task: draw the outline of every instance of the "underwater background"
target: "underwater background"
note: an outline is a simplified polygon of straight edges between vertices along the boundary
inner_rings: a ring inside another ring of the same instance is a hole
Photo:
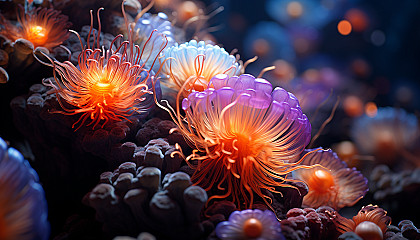
[[[420,130],[419,126],[420,94],[420,1],[334,0],[226,0],[216,1],[150,0],[98,1],[62,0],[41,1],[0,0],[0,181],[0,239],[273,239],[420,239]]]

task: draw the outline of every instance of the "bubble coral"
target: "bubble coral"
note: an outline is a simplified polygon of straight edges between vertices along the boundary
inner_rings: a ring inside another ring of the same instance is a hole
[[[2,16],[0,19],[0,23],[4,28],[0,30],[0,34],[2,34],[13,41],[22,38],[31,42],[34,46],[34,48],[41,46],[51,50],[53,48],[59,45],[68,38],[69,34],[68,28],[69,28],[71,24],[68,20],[67,16],[60,14],[60,11],[44,8],[39,8],[32,10],[29,12],[25,12],[21,6],[19,6],[18,17],[19,27],[17,27],[8,21]]]
[[[149,89],[150,87],[153,63],[150,69],[145,68],[145,64],[141,62],[142,55],[147,54],[151,58],[151,53],[145,53],[145,45],[142,50],[138,45],[134,45],[133,40],[133,32],[128,29],[128,24],[125,16],[127,31],[129,36],[128,40],[114,46],[122,37],[122,35],[117,36],[111,44],[110,49],[106,50],[102,49],[99,45],[100,30],[99,11],[98,9],[98,16],[99,28],[95,48],[95,38],[91,49],[89,41],[90,32],[87,41],[87,47],[84,47],[81,39],[82,51],[78,57],[78,67],[74,66],[70,61],[61,62],[55,61],[53,65],[54,69],[54,82],[49,81],[44,84],[53,88],[52,92],[58,95],[59,102],[64,111],[56,111],[68,115],[73,115],[81,113],[79,120],[74,123],[72,127],[80,123],[77,131],[89,117],[92,121],[86,126],[93,125],[94,129],[103,119],[102,128],[110,120],[118,121],[131,115],[135,112],[141,113],[146,112],[152,106],[153,100],[144,105],[147,94],[153,94]],[[161,51],[164,49],[165,41],[162,44],[157,46]],[[63,100],[73,108],[68,108],[62,103]],[[149,39],[153,39],[153,34],[158,34],[153,32]],[[60,78],[56,78],[56,72],[59,74]],[[159,57],[156,54],[154,61]],[[93,22],[91,20],[91,30]],[[154,51],[152,47],[149,51]],[[151,42],[147,43],[155,45]],[[124,8],[123,13],[125,17]]]
[[[234,240],[259,239],[257,240],[275,240],[284,239],[283,235],[281,234],[280,223],[277,219],[274,213],[268,210],[262,211],[258,209],[252,210],[248,209],[243,211],[236,211],[231,214],[228,221],[225,221],[218,224],[215,231],[218,237],[223,240],[225,239]]]
[[[49,225],[47,221],[47,205],[42,187],[38,182],[38,177],[35,171],[31,168],[29,164],[17,150],[12,148],[8,148],[6,142],[0,138],[0,229],[0,239],[5,240],[13,240],[18,239],[23,240],[48,239],[49,231]]]
[[[181,88],[185,82],[189,83],[184,89],[183,97],[186,97],[192,90],[203,91],[207,86],[212,77],[218,74],[227,74],[230,76],[238,75],[240,71],[240,67],[234,56],[230,55],[225,50],[216,45],[207,44],[203,41],[198,42],[195,40],[191,40],[191,41],[171,47],[164,51],[165,58],[170,60],[164,65],[162,72],[165,74],[170,75],[168,85],[177,90]]]
[[[361,173],[354,168],[348,168],[346,163],[340,160],[332,150],[324,150],[320,149],[314,153],[313,150],[305,150],[304,153],[308,152],[308,156],[300,163],[308,166],[318,164],[322,166],[309,169],[298,169],[293,172],[293,177],[304,181],[308,186],[309,190],[308,194],[303,197],[303,206],[316,208],[322,206],[330,206],[337,210],[345,206],[352,206],[364,196],[368,190],[368,181]]]
[[[334,220],[336,226],[338,231],[342,233],[349,232],[354,232],[358,235],[364,240],[382,240],[387,228],[391,221],[391,217],[386,216],[387,212],[378,206],[368,205],[360,210],[357,215],[352,218],[352,220],[343,217],[337,214],[337,216]]]
[[[164,13],[160,12],[161,13],[155,14],[146,13],[140,17],[137,21],[135,25],[135,29],[136,33],[135,41],[139,46],[141,50],[145,47],[144,51],[150,53],[149,55],[158,56],[160,52],[160,49],[155,47],[151,44],[147,44],[147,41],[153,42],[155,46],[156,45],[165,45],[166,43],[166,48],[173,46],[175,43],[175,37],[173,31],[173,27],[168,20],[168,16]],[[154,60],[153,58],[149,58],[145,63],[148,68],[152,63],[153,65]],[[158,35],[153,33],[153,31],[166,35],[166,40]],[[155,64],[154,69],[158,69],[160,64]],[[151,39],[148,38],[151,36]]]
[[[404,109],[389,108],[378,108],[376,116],[370,117],[365,115],[355,120],[351,130],[351,135],[356,145],[363,154],[373,154],[380,163],[392,164],[400,154],[407,150],[418,137],[419,135],[418,122],[415,115],[407,113]]]
[[[245,74],[238,76],[230,77],[225,74],[219,74],[212,78],[210,83],[211,87],[202,92],[194,92],[182,101],[182,107],[186,114],[185,119],[188,124],[184,124],[184,118],[180,113],[180,108],[178,102],[176,113],[172,117],[178,126],[179,130],[195,149],[186,159],[188,164],[196,169],[192,177],[193,182],[209,191],[217,184],[218,189],[226,192],[222,195],[214,195],[209,199],[220,198],[225,198],[231,195],[235,204],[241,208],[252,206],[255,193],[263,199],[267,205],[271,199],[263,193],[266,189],[275,192],[275,187],[291,187],[286,182],[285,175],[298,168],[302,168],[306,166],[296,166],[301,162],[289,163],[298,159],[310,139],[311,126],[306,116],[301,111],[298,101],[294,95],[281,88],[277,88],[273,91],[270,83],[264,79]],[[187,80],[178,94],[178,100],[184,87],[189,84]]]

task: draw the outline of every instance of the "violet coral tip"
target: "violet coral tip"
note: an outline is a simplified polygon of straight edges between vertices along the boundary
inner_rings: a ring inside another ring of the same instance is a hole
[[[309,154],[300,162],[303,165],[311,166],[317,164],[321,165],[323,167],[316,167],[309,169],[300,169],[293,172],[293,177],[303,181],[308,185],[309,191],[303,200],[303,205],[306,207],[311,207],[316,208],[325,205],[330,206],[336,209],[339,209],[345,206],[352,206],[364,196],[368,190],[368,186],[367,179],[358,171],[355,168],[349,169],[345,163],[338,158],[336,154],[330,150],[325,150],[319,149],[318,151],[308,150],[304,151]]]
[[[47,218],[47,205],[43,189],[39,183],[38,177],[35,171],[31,168],[29,164],[17,150],[12,148],[8,148],[4,140],[0,138],[0,229],[0,239],[7,240],[21,239],[24,240],[33,240],[37,239],[44,240],[48,239],[50,227]]]

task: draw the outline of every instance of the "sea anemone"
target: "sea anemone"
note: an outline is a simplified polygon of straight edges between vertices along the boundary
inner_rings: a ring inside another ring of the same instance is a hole
[[[2,34],[13,41],[23,38],[31,42],[34,46],[34,48],[41,46],[50,50],[59,45],[69,37],[69,28],[71,24],[68,20],[67,16],[60,14],[62,12],[51,9],[43,8],[38,8],[26,13],[23,9],[23,7],[19,6],[18,17],[19,27],[14,25],[1,16],[0,21],[0,25],[3,25],[3,29],[0,30],[0,34]]]
[[[377,206],[369,205],[362,208],[357,215],[352,218],[352,220],[343,217],[337,214],[337,216],[334,220],[336,226],[338,231],[342,233],[349,232],[354,232],[358,235],[364,240],[382,240],[387,228],[391,221],[391,217],[386,216],[387,212]]]
[[[191,155],[186,158],[188,164],[196,169],[192,177],[193,182],[208,191],[217,185],[218,189],[226,192],[222,195],[214,195],[209,199],[232,197],[236,205],[250,207],[254,201],[254,192],[263,199],[268,206],[271,199],[264,194],[265,190],[276,192],[275,187],[291,187],[286,181],[286,175],[296,169],[306,167],[299,165],[300,161],[294,163],[299,157],[310,139],[311,126],[306,116],[301,111],[298,101],[294,95],[281,88],[272,89],[271,84],[264,79],[245,74],[238,76],[230,77],[225,74],[220,74],[213,77],[209,83],[211,87],[201,92],[194,92],[182,101],[182,107],[186,114],[185,118],[181,116],[178,102],[176,112],[172,116],[180,131],[195,149]],[[183,90],[190,82],[186,81],[178,94],[179,100]]]
[[[248,209],[243,211],[236,211],[231,214],[228,221],[225,221],[218,224],[215,231],[217,236],[222,240],[226,239],[233,240],[245,240],[249,239],[258,240],[277,240],[284,239],[283,235],[281,234],[280,223],[277,219],[274,213],[268,210],[262,211],[257,209],[253,210]]]
[[[158,56],[160,49],[155,47],[151,44],[147,44],[147,41],[152,42],[156,45],[166,44],[167,40],[166,48],[173,46],[175,43],[175,37],[173,33],[173,27],[168,20],[168,16],[164,13],[160,12],[160,13],[154,15],[149,13],[146,13],[139,18],[135,24],[136,36],[135,41],[139,46],[141,50],[145,47],[144,51],[148,53],[152,56]],[[153,58],[149,58],[145,62],[147,67],[153,64],[154,60]],[[166,40],[157,34],[152,34],[154,30],[166,36]],[[160,65],[155,63],[154,69],[158,69]],[[151,36],[152,35],[152,38],[148,38]]]
[[[230,55],[224,49],[216,45],[207,44],[203,41],[197,42],[195,39],[188,42],[168,48],[164,53],[166,59],[169,59],[162,69],[162,73],[169,75],[169,85],[177,91],[183,86],[185,82],[189,82],[184,88],[183,97],[186,97],[192,91],[203,91],[207,86],[212,77],[218,74],[227,74],[230,76],[238,75],[240,71],[240,67],[234,56]]]
[[[365,115],[355,120],[351,132],[352,137],[359,150],[364,154],[372,154],[376,157],[377,161],[391,165],[392,165],[399,156],[407,153],[407,149],[412,145],[419,136],[418,122],[415,115],[407,113],[405,110],[388,107],[389,108],[379,108],[375,116],[371,117]]]
[[[307,150],[303,153],[309,152],[306,158],[300,163],[308,166],[318,164],[322,166],[309,169],[298,169],[293,172],[293,177],[303,181],[308,185],[309,190],[308,194],[303,197],[303,206],[308,207],[317,208],[324,205],[339,209],[345,206],[352,206],[363,197],[368,190],[367,179],[358,171],[354,168],[351,169],[347,167],[346,163],[342,162],[332,150],[324,150],[320,149],[317,151]]]
[[[50,80],[44,84],[53,88],[51,92],[56,94],[59,102],[64,111],[54,111],[69,115],[81,114],[79,120],[74,123],[73,127],[79,123],[81,123],[77,129],[84,125],[85,121],[90,117],[91,121],[87,126],[92,125],[94,129],[102,120],[101,128],[111,120],[116,121],[124,119],[136,112],[139,113],[147,112],[152,106],[153,102],[153,98],[145,104],[147,94],[154,94],[149,90],[151,87],[153,62],[149,68],[145,68],[145,64],[140,60],[145,53],[156,61],[158,56],[152,56],[144,51],[145,47],[141,48],[133,43],[133,31],[129,30],[127,23],[128,40],[116,45],[116,43],[121,41],[122,35],[117,36],[111,44],[110,49],[106,50],[99,46],[100,31],[99,8],[98,13],[99,28],[95,48],[95,38],[91,49],[89,41],[90,32],[87,41],[87,47],[83,46],[81,39],[82,51],[78,57],[78,67],[74,66],[69,60],[62,63],[55,60],[53,64],[54,70],[54,83]],[[159,45],[148,42],[153,45],[150,51],[155,47],[159,48],[158,54],[164,49],[166,42]],[[68,108],[63,104],[61,98],[68,104],[73,108]],[[152,32],[149,40],[151,39],[156,32]],[[56,72],[59,74],[59,78],[56,77]],[[92,27],[93,21],[91,21],[91,31]],[[124,8],[123,13],[125,17]],[[125,16],[126,24],[127,20]]]
[[[49,225],[47,221],[47,204],[45,198],[44,192],[41,186],[38,182],[38,177],[35,171],[31,168],[29,164],[17,150],[12,148],[8,148],[6,142],[0,138],[0,229],[0,239],[5,240],[13,240],[17,239],[22,240],[43,240],[48,239],[49,231]]]

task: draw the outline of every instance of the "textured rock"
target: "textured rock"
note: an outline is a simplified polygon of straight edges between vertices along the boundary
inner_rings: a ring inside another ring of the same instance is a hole
[[[103,229],[105,232],[115,236],[120,235],[127,235],[132,236],[144,231],[150,232],[159,238],[168,239],[200,239],[205,233],[203,224],[201,222],[200,212],[207,200],[207,194],[203,189],[197,186],[193,186],[188,175],[182,172],[169,173],[162,180],[161,175],[161,171],[157,167],[143,166],[135,167],[135,163],[129,162],[120,165],[113,173],[107,172],[101,174],[100,182],[92,191],[85,195],[83,202],[87,205],[93,207],[96,211],[96,216],[97,220],[103,223]],[[149,162],[148,157],[154,158],[156,156],[145,155],[145,162]]]

